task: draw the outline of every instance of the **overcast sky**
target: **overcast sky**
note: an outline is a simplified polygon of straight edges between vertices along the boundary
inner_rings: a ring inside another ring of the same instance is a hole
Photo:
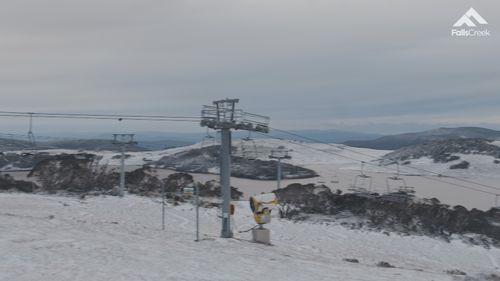
[[[482,1],[448,0],[444,1],[302,0],[136,0],[43,0],[3,1],[0,11],[0,85],[1,97],[0,110],[11,111],[152,114],[198,116],[202,105],[221,98],[241,98],[240,107],[247,111],[271,116],[272,126],[288,129],[321,128],[386,133],[412,131],[442,126],[484,126],[500,130],[500,2],[496,0]],[[99,122],[35,120],[35,132],[128,130],[203,131],[198,124],[127,122]],[[452,26],[470,7],[474,7],[486,20],[492,36],[488,38],[457,38],[450,35]],[[0,132],[22,132],[27,130],[27,120],[0,117]]]

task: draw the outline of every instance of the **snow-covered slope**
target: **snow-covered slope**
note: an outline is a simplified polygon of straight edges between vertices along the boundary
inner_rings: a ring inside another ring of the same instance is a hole
[[[371,188],[366,184],[366,188],[379,193],[383,193],[390,189],[397,188],[400,183],[394,182],[387,186],[387,179],[396,175],[396,165],[379,165],[378,159],[391,151],[347,147],[343,145],[306,143],[295,141],[267,139],[246,140],[233,140],[236,155],[267,160],[271,150],[282,146],[293,151],[289,152],[292,158],[283,161],[290,164],[301,166],[315,171],[320,177],[305,179],[282,180],[282,187],[292,183],[318,183],[325,184],[332,188],[347,191],[351,188],[355,180],[360,174],[360,161],[366,161],[362,173],[371,176],[372,182]],[[495,195],[499,190],[485,187],[485,185],[497,187],[500,176],[500,164],[495,164],[493,157],[485,155],[469,155],[460,155],[460,160],[447,163],[435,163],[429,158],[412,159],[410,164],[413,168],[401,164],[400,171],[407,185],[415,188],[417,197],[426,198],[436,197],[443,203],[487,210],[497,202]],[[141,165],[160,159],[161,157],[192,149],[217,144],[212,140],[194,145],[159,151],[137,152],[127,152],[129,156],[126,161],[126,165],[133,166]],[[233,178],[231,183],[245,193],[246,198],[251,195],[260,192],[268,192],[276,189],[276,183],[272,181],[261,181],[237,178]],[[120,163],[118,152],[97,152],[87,151],[102,156],[101,163],[113,166]],[[193,174],[195,181],[218,180],[217,170],[213,170],[214,174]],[[456,164],[464,160],[468,161],[472,164],[468,170],[449,170],[450,165]],[[76,153],[71,150],[49,150],[50,153]],[[161,176],[166,176],[172,171],[160,170]],[[467,183],[446,176],[465,178]],[[479,183],[480,185],[471,184],[470,181]],[[421,177],[416,175],[426,175]],[[429,173],[425,170],[434,172]]]
[[[313,169],[319,165],[332,165],[333,170],[359,170],[361,161],[368,162],[364,167],[364,171],[383,173],[395,173],[395,165],[380,166],[378,160],[392,151],[350,147],[339,144],[306,143],[298,141],[267,139],[257,139],[252,141],[238,140],[233,140],[233,146],[236,150],[235,155],[263,160],[268,160],[272,150],[281,147],[291,150],[289,154],[292,158],[288,160],[282,160],[287,163]],[[429,174],[421,170],[429,170],[444,175],[468,177],[481,176],[499,176],[500,165],[494,163],[495,158],[487,155],[462,154],[458,153],[460,160],[444,163],[435,163],[426,157],[411,160],[411,166],[419,169],[401,166],[401,172],[405,174]],[[218,144],[212,141],[164,150],[139,152],[127,152],[126,165],[137,166],[156,161],[163,157],[186,151],[204,146]],[[79,151],[96,154],[102,157],[100,163],[114,166],[120,164],[120,154],[112,151]],[[459,163],[464,160],[471,162],[471,170],[450,170],[448,166]],[[78,153],[74,150],[58,150],[43,151],[51,154],[68,153]],[[491,144],[500,145],[498,141]],[[19,155],[26,151],[18,151]]]
[[[219,239],[220,224],[216,209],[201,209],[201,222],[202,240],[194,243],[194,212],[191,205],[168,206],[166,212],[166,231],[161,230],[161,206],[152,199],[133,196],[89,198],[83,201],[72,198],[50,196],[2,193],[0,197],[0,280],[36,281],[81,280],[195,280],[357,280],[466,280],[462,277],[444,272],[448,270],[460,270],[475,278],[483,274],[499,274],[500,250],[467,245],[457,240],[450,243],[426,237],[404,236],[348,229],[336,224],[304,222],[296,223],[275,218],[269,226],[272,231],[272,247],[249,242],[250,234],[237,232],[250,228],[253,224],[246,202],[238,203],[234,222],[236,226],[234,239]],[[396,268],[382,268],[375,265],[383,260]],[[359,260],[358,264],[346,262],[346,258]]]

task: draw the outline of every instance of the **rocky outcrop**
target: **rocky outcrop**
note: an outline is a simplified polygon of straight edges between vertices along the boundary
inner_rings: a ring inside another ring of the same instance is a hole
[[[18,153],[0,152],[0,169],[3,170],[29,169],[33,168],[39,162],[50,157],[49,153],[41,152],[32,152]]]
[[[484,128],[474,127],[460,127],[456,128],[440,128],[427,131],[384,136],[373,140],[368,140],[348,141],[343,143],[349,146],[376,149],[394,150],[402,148],[406,146],[411,146],[438,141],[443,141],[455,139],[463,139],[467,138],[486,139],[491,140],[500,139],[500,131],[497,131]]]
[[[221,187],[220,185],[217,181],[213,180],[212,181],[208,181],[204,184],[200,184],[199,188],[200,196],[205,197],[220,197],[221,195]],[[234,200],[239,200],[243,195],[242,191],[241,193],[236,187],[231,186],[231,198]]]
[[[30,193],[38,189],[38,186],[34,183],[32,182],[15,180],[13,177],[8,174],[3,174],[1,175],[0,176],[0,190],[3,190],[18,191]]]
[[[117,195],[116,188],[119,184],[119,173],[115,170],[108,170],[106,166],[98,166],[98,159],[95,155],[82,153],[83,154],[63,154],[50,157],[39,162],[27,176],[37,180],[40,184],[35,191],[48,192],[65,192],[83,194],[102,194]],[[170,174],[166,179],[159,179],[152,168],[147,167],[143,167],[133,171],[125,173],[126,188],[129,193],[136,194],[143,196],[161,196],[163,183],[167,198],[180,198],[184,188],[199,184],[200,196],[205,197],[215,197],[220,196],[221,192],[220,185],[215,181],[209,181],[205,183],[195,183],[192,176],[186,173],[178,173]],[[3,183],[0,178],[0,184],[6,187],[2,189],[9,189],[17,187],[28,191],[28,186],[27,182],[19,182],[5,179]],[[239,199],[243,194],[232,186],[232,195],[233,199]]]
[[[91,191],[110,191],[116,184],[118,179],[118,175],[112,171],[108,171],[105,166],[103,167],[98,166],[98,160],[96,156],[92,154],[81,153],[79,154],[62,154],[49,157],[37,163],[28,175],[28,177],[36,178],[40,184],[41,190],[51,192],[60,191],[64,190],[70,192],[83,193]]]
[[[14,139],[0,138],[0,151],[12,151],[27,150],[34,151],[38,150],[57,149],[89,150],[98,151],[121,151],[121,147],[114,144],[112,140],[108,139],[76,139],[70,140],[44,141],[37,141],[35,145],[27,141],[23,140]],[[142,146],[134,144],[129,144],[125,145],[125,151],[147,151],[148,149]]]
[[[470,163],[466,161],[463,161],[457,164],[452,165],[448,168],[453,169],[468,169],[470,165]]]
[[[199,173],[210,173],[219,169],[219,146],[210,146],[181,152],[171,155],[163,157],[154,164],[158,167],[169,168],[177,171]],[[235,177],[264,180],[269,180],[276,179],[277,165],[277,161],[267,161],[256,159],[250,159],[238,156],[231,156],[231,175]],[[282,163],[282,176],[286,179],[291,179],[308,178],[318,176],[315,172],[309,169],[285,163]]]
[[[185,173],[175,173],[169,175],[167,178],[163,179],[163,182],[167,198],[171,198],[182,197],[183,189],[187,187],[194,187],[195,184],[198,184],[200,197],[221,197],[221,188],[217,181],[212,180],[205,183],[196,183],[193,179],[192,175]],[[150,174],[151,170],[148,168],[142,168],[126,174],[126,179],[128,192],[146,196],[161,195],[161,180]],[[231,191],[232,199],[237,200],[244,194],[236,188],[231,186]]]
[[[284,214],[285,216],[292,217],[300,213],[309,213],[329,215],[348,215],[357,217],[367,221],[369,227],[391,230],[406,233],[437,235],[447,237],[453,234],[465,234],[472,233],[486,236],[500,242],[500,209],[493,208],[486,212],[476,209],[468,210],[461,206],[451,207],[440,203],[438,199],[420,200],[414,200],[409,194],[397,193],[383,195],[375,194],[351,193],[343,194],[331,192],[329,188],[322,186],[293,184],[283,189],[274,191],[279,201],[286,205],[295,206],[287,210],[294,210]]]
[[[428,157],[432,159],[437,163],[445,163],[460,159],[460,157],[452,154],[471,154],[488,155],[496,158],[500,158],[500,147],[492,144],[490,140],[482,139],[475,139],[471,138],[469,139],[453,139],[441,141],[428,142],[426,143],[405,147],[385,155],[382,158],[394,161],[403,161],[411,159],[418,159],[422,157]]]
[[[137,194],[144,196],[150,196],[157,195],[161,194],[161,180],[157,177],[150,172],[152,172],[150,168],[143,167],[130,172],[126,172],[125,175],[126,188],[129,193]],[[120,184],[116,181],[116,185]]]

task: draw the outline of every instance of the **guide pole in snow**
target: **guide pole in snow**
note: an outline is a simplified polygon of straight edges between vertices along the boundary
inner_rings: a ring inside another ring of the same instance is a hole
[[[123,196],[125,188],[125,146],[127,145],[131,145],[136,144],[138,143],[134,141],[134,134],[113,134],[113,144],[119,145],[121,149],[121,155],[120,176],[120,182],[119,186],[118,193],[119,196]]]
[[[163,180],[160,179],[161,190],[162,196],[162,230],[165,230],[165,186]]]
[[[202,110],[202,117],[201,126],[221,131],[220,160],[220,178],[222,198],[223,199],[222,208],[222,225],[221,238],[230,238],[233,236],[230,225],[230,212],[231,190],[230,186],[231,144],[231,129],[254,131],[266,133],[269,131],[269,118],[264,116],[244,112],[244,111],[235,109],[235,104],[240,101],[237,99],[226,99],[224,100],[214,101],[212,106],[204,106]]]
[[[119,196],[123,196],[125,183],[125,148],[122,144],[121,149],[121,159],[120,164],[121,162],[120,169],[120,179],[119,192]]]
[[[196,220],[196,237],[195,241],[198,242],[199,240],[199,183],[196,183],[195,186],[195,191],[196,195],[195,198]]]
[[[281,187],[282,172],[281,167],[281,158],[278,158],[277,175],[277,189],[280,189]]]

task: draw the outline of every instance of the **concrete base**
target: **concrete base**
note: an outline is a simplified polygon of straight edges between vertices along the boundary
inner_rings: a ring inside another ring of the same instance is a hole
[[[252,240],[253,242],[265,244],[270,245],[270,230],[268,229],[263,228],[259,228],[257,229],[253,229],[252,232]]]

